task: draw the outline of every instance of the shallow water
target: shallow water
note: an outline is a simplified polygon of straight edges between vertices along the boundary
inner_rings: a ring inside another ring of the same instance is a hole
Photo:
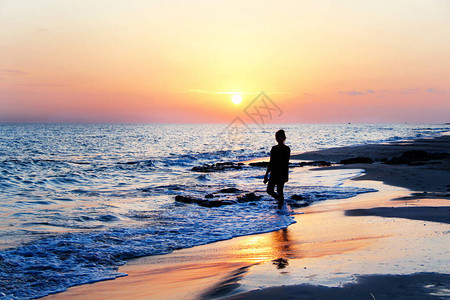
[[[262,180],[264,169],[252,167],[220,172],[202,173],[190,171],[192,167],[220,161],[241,161],[266,156],[274,142],[273,133],[281,127],[285,129],[293,153],[332,147],[439,135],[448,129],[442,125],[287,125],[249,126],[240,131],[228,131],[225,125],[184,125],[162,124],[136,125],[102,124],[1,124],[0,129],[0,248],[0,298],[16,297],[21,298],[37,297],[64,290],[70,286],[123,276],[116,269],[128,259],[141,256],[167,253],[177,249],[240,236],[284,228],[293,222],[293,217],[276,214],[276,204],[265,195]],[[299,194],[312,201],[350,197],[370,190],[341,186],[343,180],[357,173],[324,178],[306,172],[287,185],[286,195]],[[241,191],[236,194],[215,194],[222,199],[235,200],[241,194],[251,192],[264,197],[260,200],[212,208],[174,202],[175,195],[202,197],[226,187],[235,187]]]

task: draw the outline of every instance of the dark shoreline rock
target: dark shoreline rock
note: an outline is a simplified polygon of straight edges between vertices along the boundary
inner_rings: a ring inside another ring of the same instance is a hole
[[[244,163],[224,162],[223,163],[205,164],[201,166],[196,166],[191,169],[191,171],[207,173],[218,171],[233,170],[238,170],[242,169],[245,164]],[[312,166],[323,167],[332,165],[332,163],[327,161],[311,161],[309,162],[299,162],[289,163],[289,168]],[[255,167],[261,167],[266,168],[270,163],[265,161],[263,162],[252,162],[248,163],[248,166]]]
[[[327,166],[331,166],[331,162],[325,161],[312,161],[310,162],[303,162],[293,163],[289,163],[289,168],[299,167],[312,166],[317,166],[322,167]],[[254,167],[267,167],[269,163],[270,162],[253,162],[248,164],[248,165]]]
[[[305,200],[306,198],[304,196],[296,194],[295,194],[291,196],[290,199],[298,201],[296,200]]]
[[[332,164],[331,162],[325,161],[313,161],[311,162],[290,163],[289,165],[289,168],[300,167],[310,166],[323,167],[331,166]]]
[[[270,162],[252,162],[248,164],[249,166],[256,167],[267,167],[269,163]]]
[[[232,187],[230,188],[225,188],[218,191],[217,193],[235,193],[240,192],[242,191],[236,188]]]
[[[221,171],[230,169],[234,169],[234,170],[238,169],[242,169],[243,163],[223,162],[224,163],[205,164],[201,166],[196,166],[191,169],[191,171],[201,172],[205,173],[217,171]]]
[[[381,159],[385,164],[394,165],[402,164],[417,165],[425,164],[432,160],[436,160],[443,159],[450,157],[450,153],[431,153],[421,150],[412,150],[410,151],[405,151],[402,155],[397,157],[393,157],[389,159]]]
[[[242,194],[235,198],[237,200],[230,200],[230,196],[225,196],[225,199],[220,199],[220,196],[214,193],[207,194],[204,199],[190,196],[183,195],[179,195],[175,196],[175,201],[181,203],[192,204],[196,204],[205,207],[218,207],[240,203],[254,202],[260,200],[263,196],[254,194],[256,193],[251,192],[251,193]],[[239,190],[234,188],[230,188],[226,189],[221,189],[218,193],[223,190],[227,191],[228,189],[230,193],[243,192]]]
[[[187,196],[178,195],[175,197],[175,201],[177,202],[189,204],[193,204],[194,203],[204,207],[210,207],[208,208],[215,207],[220,207],[222,206],[236,204],[236,202],[235,201],[223,200],[208,200]]]
[[[253,193],[248,193],[244,195],[237,198],[237,201],[240,203],[248,202],[252,202],[260,200],[263,197],[260,195],[256,195],[256,194],[252,192]]]
[[[298,194],[293,194],[287,201],[287,202],[291,207],[295,208],[306,207],[312,204],[314,201],[311,200],[306,197],[303,196]]]

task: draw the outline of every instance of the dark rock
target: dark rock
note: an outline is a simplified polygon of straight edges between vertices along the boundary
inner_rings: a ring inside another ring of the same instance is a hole
[[[216,193],[235,193],[240,192],[240,190],[236,188],[225,188],[220,190]]]
[[[299,162],[289,163],[289,168],[301,167],[308,166],[331,166],[331,162],[323,161],[313,161],[311,162]],[[270,162],[255,162],[253,163],[249,163],[249,166],[258,167],[267,167],[269,163]]]
[[[304,196],[296,194],[293,194],[287,201],[288,204],[292,207],[297,208],[309,206],[313,201]]]
[[[430,153],[431,158],[434,159],[445,159],[450,158],[450,153]]]
[[[314,166],[322,167],[327,166],[331,166],[331,162],[325,161],[313,161],[311,162],[306,162],[294,163],[290,163],[289,166],[291,168],[297,167]]]
[[[401,158],[411,161],[426,161],[431,159],[431,158],[430,154],[425,151],[421,150],[411,150],[413,151],[408,151],[403,153],[401,156]]]
[[[205,198],[212,198],[215,196],[212,194],[209,194],[205,195]]]
[[[175,201],[183,203],[192,204],[197,204],[204,207],[219,207],[221,206],[234,204],[237,203],[233,201],[221,200],[208,200],[196,198],[188,196],[177,195],[175,198]]]
[[[390,159],[384,159],[383,161],[387,164],[395,165],[396,164],[422,165],[431,160],[445,159],[450,157],[450,153],[429,153],[425,151],[421,150],[413,150],[404,152],[401,156],[397,157],[393,157]]]
[[[263,197],[259,195],[255,195],[255,193],[248,193],[244,195],[237,198],[237,201],[241,203],[246,202],[252,202],[257,201]]]
[[[307,165],[312,166],[331,166],[331,162],[325,161],[314,161],[312,162],[308,162]]]
[[[303,200],[306,198],[301,195],[295,194],[291,196],[290,199],[295,200]]]
[[[390,159],[385,159],[383,160],[386,164],[391,165],[410,164],[408,165],[417,166],[427,164],[435,164],[440,162],[428,162],[431,160],[445,159],[450,157],[450,153],[431,153],[421,150],[413,150],[405,152],[401,155],[397,157],[393,157]]]
[[[183,203],[189,203],[187,204],[194,203],[199,200],[200,200],[200,199],[187,196],[178,195],[175,197],[175,201]]]
[[[356,158],[345,159],[340,161],[339,163],[342,164],[353,164],[362,163],[369,164],[373,163],[373,160],[371,158],[365,157],[354,157]]]
[[[249,166],[258,167],[267,167],[269,164],[269,162],[253,162],[248,164]]]
[[[192,168],[191,171],[202,172],[207,173],[205,172],[221,171],[229,169],[242,169],[242,163],[224,162],[223,163],[207,164],[201,166],[197,166]]]

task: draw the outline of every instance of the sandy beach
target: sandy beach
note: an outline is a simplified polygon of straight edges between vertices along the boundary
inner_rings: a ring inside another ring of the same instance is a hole
[[[293,155],[290,161],[323,160],[337,163],[343,160],[358,157],[370,158],[374,163],[337,164],[324,168],[295,168],[296,172],[317,172],[323,176],[355,169],[366,171],[363,175],[346,181],[345,185],[375,189],[379,192],[361,194],[350,199],[321,201],[305,208],[297,208],[296,223],[283,230],[238,238],[176,251],[166,255],[145,257],[133,260],[121,267],[119,271],[129,275],[115,280],[74,287],[63,293],[46,297],[52,299],[211,299],[218,298],[249,299],[445,299],[450,297],[449,253],[450,249],[450,160],[447,153],[450,148],[450,135],[437,138],[395,143],[336,148]],[[406,151],[426,150],[427,157],[416,156],[409,160],[394,164],[387,163],[394,157],[401,157]]]

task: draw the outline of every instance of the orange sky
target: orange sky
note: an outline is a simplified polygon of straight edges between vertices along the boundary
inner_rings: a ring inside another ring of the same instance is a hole
[[[284,113],[272,121],[279,123],[333,122],[450,122],[450,0],[362,1],[234,1],[116,1],[2,0],[0,4],[0,121],[79,122],[228,122],[241,115],[243,110],[260,91],[265,91]],[[236,105],[231,102],[232,93],[242,93],[243,103]]]

